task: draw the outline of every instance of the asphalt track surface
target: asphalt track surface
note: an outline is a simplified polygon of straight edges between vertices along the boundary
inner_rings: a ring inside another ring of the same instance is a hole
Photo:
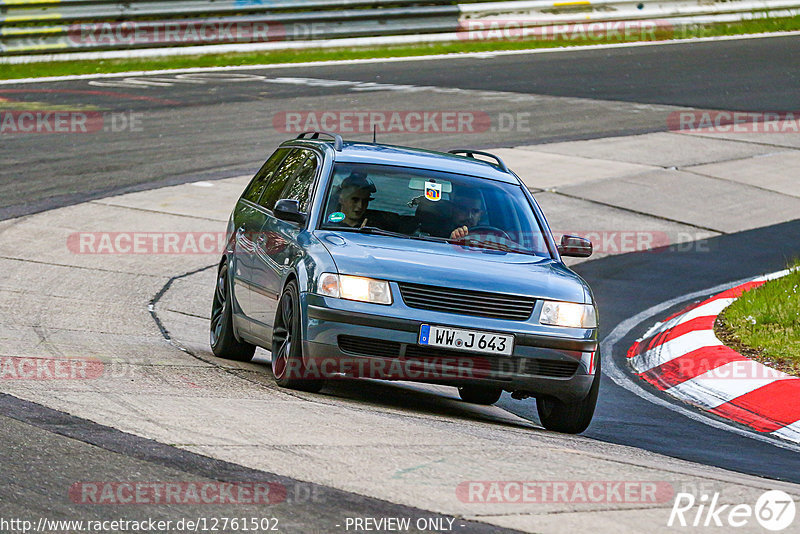
[[[480,135],[384,136],[381,141],[443,149],[465,144],[488,147],[538,143],[650,132],[665,129],[667,109],[699,108],[750,111],[793,111],[797,105],[797,88],[800,83],[800,37],[784,37],[519,55],[393,63],[388,62],[250,71],[270,77],[299,77],[500,92],[532,96],[527,102],[499,102],[495,113],[519,109],[532,115],[527,131],[489,131]],[[0,97],[45,107],[49,104],[93,106],[99,110],[142,113],[142,130],[111,135],[47,136],[32,141],[30,136],[4,135],[0,148],[0,219],[17,216],[116,193],[195,180],[245,173],[258,167],[272,149],[288,135],[271,127],[275,112],[288,109],[419,109],[415,94],[376,89],[353,91],[348,86],[332,87],[267,83],[195,84],[185,81],[175,84],[157,83],[147,87],[90,85],[85,81],[38,84],[0,85]],[[468,93],[446,93],[448,109],[473,109],[484,104]],[[637,103],[632,110],[612,103]],[[582,102],[562,102],[563,99],[588,99]]]
[[[671,110],[684,107],[748,110],[791,110],[798,101],[796,58],[800,56],[800,38],[788,37],[677,45],[417,62],[365,64],[252,71],[261,75],[459,88],[469,91],[443,95],[470,106],[471,91],[509,92],[552,97],[517,102],[501,99],[498,109],[532,111],[537,121],[529,132],[487,132],[482,136],[438,136],[421,145],[437,148],[521,144],[665,130],[664,116]],[[8,218],[117,193],[194,180],[230,176],[254,169],[286,134],[271,127],[272,112],[320,102],[320,106],[372,105],[387,110],[413,102],[413,93],[378,90],[356,93],[350,88],[269,83],[263,91],[248,83],[220,85],[180,83],[143,89],[89,86],[86,81],[0,86],[0,97],[30,102],[93,105],[105,110],[141,112],[147,127],[138,132],[84,136],[6,136],[0,145],[0,218]],[[2,395],[0,514],[7,516],[40,511],[87,515],[86,507],[64,504],[60,481],[112,477],[114,473],[139,472],[141,479],[168,480],[189,473],[200,479],[225,473],[238,480],[278,480],[277,476],[246,469],[171,448]],[[775,226],[714,238],[708,251],[664,251],[610,257],[581,264],[576,269],[592,286],[602,313],[602,336],[623,320],[653,305],[684,294],[785,267],[785,260],[800,251],[800,220]],[[630,445],[672,456],[770,478],[800,482],[800,458],[797,453],[707,426],[640,399],[604,377],[596,416],[585,436],[599,440]],[[308,532],[345,509],[355,515],[420,515],[422,511],[326,488],[316,488],[334,497],[274,511],[287,523]],[[516,402],[504,397],[501,407],[536,421],[534,404]],[[624,358],[623,349],[649,325],[642,324],[629,333],[610,358]],[[647,104],[626,115],[613,102]],[[465,532],[500,530],[479,524],[464,524]],[[47,465],[47,476],[31,475],[30,466]],[[589,99],[582,108],[564,106],[574,98]],[[185,516],[193,510],[182,508],[159,516]],[[411,143],[408,138],[388,136],[381,141]]]
[[[590,282],[601,313],[601,338],[606,336],[620,322],[644,310],[677,297],[762,273],[785,269],[787,258],[796,257],[800,249],[800,220],[782,224],[710,239],[707,250],[689,251],[666,248],[647,253],[612,256],[578,265],[573,269]],[[796,452],[716,429],[645,401],[620,387],[604,375],[595,420],[584,435],[605,441],[630,445],[667,455],[755,475],[800,483],[800,455]],[[637,326],[622,339],[611,357],[625,366],[625,350],[654,323],[655,319]],[[535,409],[523,403],[515,404],[509,400],[500,406],[526,418],[534,418]],[[689,304],[704,299],[698,298],[681,303],[660,315],[659,320]],[[666,396],[642,381],[643,387],[661,397]]]
[[[389,64],[381,68],[380,79],[398,83],[506,91],[554,96],[575,97],[653,104],[663,104],[706,109],[765,111],[791,110],[797,107],[796,93],[786,89],[796,87],[800,81],[800,73],[797,69],[797,55],[800,51],[800,39],[794,37],[757,40],[736,40],[667,46],[646,46],[579,51],[571,53],[567,62],[562,54],[542,54],[521,58],[515,55],[494,58],[489,61],[462,60],[444,68],[434,63],[423,63],[412,69],[405,69],[399,64]],[[323,70],[324,75],[336,77],[336,72]],[[365,76],[364,80],[375,81]]]

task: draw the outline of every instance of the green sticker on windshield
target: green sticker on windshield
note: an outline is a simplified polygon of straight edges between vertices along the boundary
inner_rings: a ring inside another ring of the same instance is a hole
[[[328,217],[328,221],[331,222],[335,223],[343,221],[346,217],[344,213],[340,212],[332,212]]]

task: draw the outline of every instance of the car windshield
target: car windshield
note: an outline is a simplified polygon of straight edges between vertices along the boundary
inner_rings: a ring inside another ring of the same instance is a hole
[[[438,171],[384,165],[353,163],[339,163],[334,166],[333,177],[326,199],[321,228],[390,235],[405,238],[454,242],[464,246],[550,257],[542,231],[531,206],[519,185]]]

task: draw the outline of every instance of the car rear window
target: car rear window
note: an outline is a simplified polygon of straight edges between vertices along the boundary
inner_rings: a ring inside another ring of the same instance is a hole
[[[282,148],[277,150],[267,161],[258,172],[241,197],[254,203],[258,203],[265,189],[271,180],[273,175],[289,151],[289,149]]]

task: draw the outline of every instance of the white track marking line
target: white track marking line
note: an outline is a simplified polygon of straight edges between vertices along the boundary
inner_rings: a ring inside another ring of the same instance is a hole
[[[755,431],[749,431],[731,425],[682,406],[678,401],[672,401],[655,395],[645,389],[639,380],[618,365],[613,357],[614,348],[633,328],[672,307],[695,298],[717,293],[752,280],[752,278],[747,278],[680,296],[647,309],[621,322],[613,330],[601,343],[601,352],[607,356],[604,358],[603,373],[619,386],[647,401],[680,414],[690,419],[714,428],[773,445],[778,447],[800,453],[800,445],[793,444],[782,440],[777,432],[770,434],[760,434]],[[800,424],[795,424],[791,431],[796,429],[800,434]],[[782,435],[790,435],[788,430]]]
[[[720,298],[709,301],[695,308],[684,314],[662,323],[656,325],[645,333],[642,339],[645,339],[700,317],[715,316],[722,312],[726,308],[736,299],[732,298]]]
[[[708,409],[712,409],[778,380],[794,378],[778,371],[772,370],[755,361],[746,360],[730,362],[665,390],[669,394],[686,399]]]
[[[247,70],[280,69],[311,67],[403,62],[469,58],[488,59],[498,56],[532,54],[571,53],[590,50],[624,48],[647,46],[672,46],[684,44],[737,40],[775,38],[800,35],[800,31],[783,32],[685,39],[680,39],[665,41],[653,41],[553,48],[540,48],[521,50],[510,50],[458,53],[417,56],[361,59],[295,63],[205,67],[143,71],[59,76],[0,80],[0,85],[24,84],[126,77],[149,75]]]
[[[696,318],[710,316],[716,316],[737,299],[733,298],[715,298],[715,299],[705,303],[693,309],[681,316],[682,320],[678,320],[677,324],[682,324]]]
[[[800,442],[800,420],[789,425],[777,430],[773,431],[771,434],[790,440]]]
[[[763,281],[767,281],[772,280],[788,275],[793,269],[787,269],[762,276],[754,279],[753,282]]]
[[[638,372],[643,373],[691,352],[702,348],[722,345],[721,341],[715,337],[713,330],[699,330],[689,332],[669,340],[630,358],[628,363]]]

